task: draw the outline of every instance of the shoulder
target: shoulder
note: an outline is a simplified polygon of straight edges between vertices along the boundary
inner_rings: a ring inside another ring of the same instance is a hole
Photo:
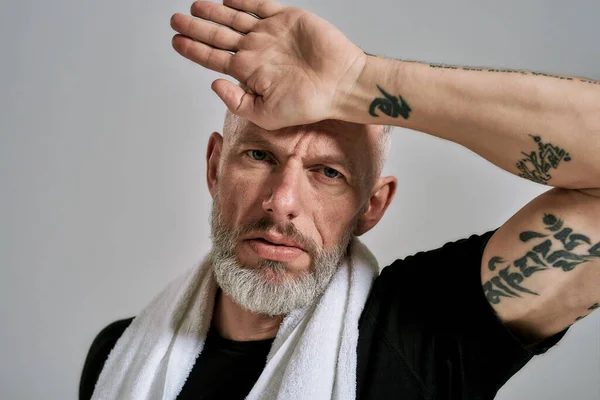
[[[532,346],[523,343],[498,318],[486,298],[481,283],[481,262],[485,248],[494,231],[447,243],[440,248],[419,253],[396,261],[384,269],[374,284],[360,321],[359,354],[366,360],[375,352],[382,358],[393,359],[384,354],[391,354],[399,366],[408,372],[423,394],[432,393],[439,382],[450,382],[462,393],[475,393],[491,395],[533,356],[544,352],[558,342],[564,333]]]
[[[381,296],[388,301],[398,297],[403,298],[409,296],[414,299],[422,299],[421,303],[412,305],[417,307],[447,299],[460,300],[466,289],[471,293],[477,293],[481,290],[480,269],[484,251],[488,242],[495,231],[490,231],[485,233],[472,235],[467,238],[449,242],[438,248],[432,250],[419,252],[406,258],[397,260],[383,269],[380,275],[376,280],[373,289],[372,296]],[[429,304],[433,306],[440,306],[443,304]]]
[[[360,381],[378,380],[385,379],[388,385],[400,385],[404,391],[411,387],[425,398],[431,398],[437,385],[450,378],[450,374],[439,370],[442,365],[452,369],[454,379],[460,381],[464,375],[457,354],[463,354],[459,343],[469,343],[472,337],[490,337],[483,327],[488,327],[494,319],[481,287],[479,269],[484,249],[493,231],[446,243],[437,249],[421,252],[395,261],[384,269],[376,280],[361,316],[358,351]],[[462,387],[461,381],[452,384]],[[471,324],[476,319],[479,324]]]
[[[133,318],[130,318],[116,321],[110,324],[100,331],[92,343],[87,355],[82,372],[79,389],[79,400],[91,398],[95,385],[106,360],[112,349],[125,330],[132,322]]]
[[[422,338],[425,333],[435,336],[442,334],[448,338],[465,332],[475,319],[481,323],[493,321],[495,317],[484,295],[480,280],[480,268],[483,252],[488,241],[495,231],[482,234],[447,243],[436,249],[420,252],[396,261],[384,268],[375,281],[361,317],[360,324],[365,326],[370,325],[382,330],[390,338],[411,335]]]

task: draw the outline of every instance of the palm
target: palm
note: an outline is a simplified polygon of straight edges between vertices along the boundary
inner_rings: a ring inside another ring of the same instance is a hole
[[[282,6],[276,3],[247,0],[231,0],[226,2],[237,8],[255,13],[274,14],[263,19],[250,21],[251,16],[213,3],[196,2],[191,11],[200,17],[211,15],[210,20],[237,29],[246,28],[246,35],[241,35],[223,27],[216,27],[198,19],[174,21],[174,28],[183,34],[203,43],[187,43],[186,48],[175,46],[181,54],[206,67],[230,75],[244,84],[256,95],[246,94],[244,90],[224,80],[217,80],[213,87],[231,111],[267,129],[310,123],[325,119],[332,115],[337,102],[356,81],[366,58],[365,54],[348,40],[340,31],[326,21],[304,10]],[[217,49],[236,51],[233,55]],[[251,6],[258,6],[264,9],[252,9]],[[239,13],[234,19],[232,12]],[[177,28],[186,26],[187,30]],[[202,29],[211,31],[202,33]]]

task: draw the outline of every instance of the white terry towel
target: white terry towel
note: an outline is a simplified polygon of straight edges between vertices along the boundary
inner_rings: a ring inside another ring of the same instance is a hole
[[[377,263],[371,252],[355,237],[350,246],[350,251],[322,296],[312,306],[292,312],[285,317],[272,346],[264,370],[246,399],[266,400],[325,399],[347,400],[356,398],[356,368],[358,333],[358,322],[373,282],[378,272]],[[209,261],[203,263],[173,282],[161,293],[132,321],[112,350],[99,377],[92,399],[97,400],[125,399],[130,400],[153,399],[174,400],[180,392],[198,356],[202,351],[210,324],[217,287]]]

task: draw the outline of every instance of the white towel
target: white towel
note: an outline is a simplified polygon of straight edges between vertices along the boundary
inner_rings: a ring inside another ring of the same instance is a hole
[[[247,398],[264,400],[325,399],[347,400],[356,398],[356,366],[358,334],[358,322],[373,281],[378,272],[377,262],[367,248],[355,238],[351,243],[349,255],[338,269],[324,293],[312,306],[292,312],[284,318],[268,356],[266,366]],[[173,282],[148,305],[130,324],[112,350],[99,377],[92,399],[97,400],[125,399],[130,400],[153,399],[174,400],[180,392],[204,344],[210,324],[217,287],[209,262],[205,260],[202,264]]]

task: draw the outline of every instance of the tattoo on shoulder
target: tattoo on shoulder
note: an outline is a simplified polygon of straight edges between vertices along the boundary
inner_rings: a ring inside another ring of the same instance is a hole
[[[378,85],[376,86],[384,97],[375,98],[370,105],[369,114],[374,117],[379,117],[375,111],[378,110],[384,114],[393,118],[397,118],[401,115],[404,119],[408,119],[412,110],[401,95],[395,96],[388,93]]]
[[[518,161],[516,165],[520,172],[519,176],[537,183],[546,184],[553,177],[550,173],[551,169],[556,169],[562,161],[568,162],[572,159],[569,153],[559,147],[549,143],[544,143],[540,136],[536,136],[530,135],[537,144],[538,149],[529,153],[522,153],[524,158]]]
[[[528,231],[521,232],[519,236],[520,242],[532,244],[524,255],[511,263],[498,256],[492,256],[487,265],[490,271],[497,271],[496,275],[483,284],[483,288],[488,301],[493,304],[499,304],[503,298],[518,298],[525,294],[540,295],[522,284],[535,273],[552,269],[560,269],[565,272],[570,272],[580,265],[595,260],[600,260],[600,242],[593,245],[589,237],[566,226],[563,220],[552,214],[545,214],[542,219],[544,227],[544,232]],[[589,310],[600,308],[600,304],[596,303]]]

